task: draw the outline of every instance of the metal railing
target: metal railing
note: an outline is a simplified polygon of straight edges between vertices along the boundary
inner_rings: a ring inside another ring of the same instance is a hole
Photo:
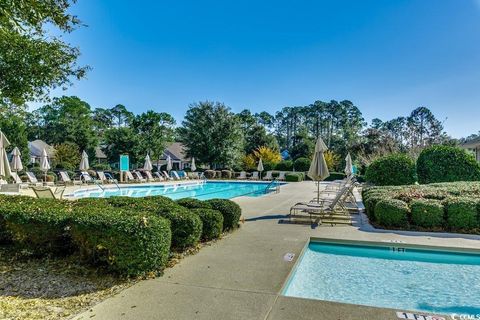
[[[275,178],[274,177],[270,183],[269,183],[265,189],[265,194],[269,193],[273,188],[274,186],[275,193],[279,193],[280,191],[280,184],[279,184],[277,179]]]

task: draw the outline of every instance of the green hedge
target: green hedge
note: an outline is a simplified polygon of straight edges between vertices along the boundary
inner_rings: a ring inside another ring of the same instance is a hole
[[[440,200],[426,199],[415,199],[410,203],[412,219],[412,223],[417,226],[424,228],[442,228],[444,221],[444,207]]]
[[[198,215],[201,220],[203,225],[201,239],[207,241],[218,238],[222,235],[224,219],[221,212],[216,210],[205,208],[196,208],[191,211]]]
[[[307,158],[299,158],[294,161],[294,167],[295,171],[302,171],[304,172],[309,170],[310,166],[311,160]]]
[[[464,181],[480,181],[480,165],[475,159],[473,155],[469,154],[464,150],[456,147],[446,146],[433,146],[424,149],[420,154],[417,163],[417,172],[419,183],[425,184],[430,183]]]
[[[275,165],[275,170],[280,171],[292,171],[293,169],[293,161],[289,160],[283,160],[281,161]]]
[[[345,178],[347,176],[343,173],[339,172],[330,172],[329,178],[328,176],[325,180],[326,181],[330,181],[341,180]]]
[[[366,171],[365,177],[367,182],[380,186],[395,185],[404,185],[413,184],[415,181],[415,163],[411,158],[403,154],[394,154],[382,157],[372,162]]]
[[[204,208],[211,209],[211,205],[206,202],[207,201],[203,201],[193,198],[184,198],[176,200],[176,203],[186,208],[191,209]]]
[[[447,222],[449,227],[453,230],[466,230],[476,228],[478,228],[478,213],[477,208],[478,204],[478,200],[469,198],[452,198],[446,201],[447,211]]]
[[[87,210],[81,206],[74,208],[71,234],[74,242],[78,247],[82,255],[86,260],[95,264],[105,264],[112,270],[121,274],[133,276],[143,274],[147,272],[164,268],[168,259],[172,236],[170,229],[170,222],[166,219],[147,212],[140,212],[112,207],[91,207]]]
[[[409,209],[408,204],[400,200],[392,199],[383,199],[378,202],[375,207],[375,217],[378,222],[383,226],[390,227],[408,227],[408,223]]]
[[[285,179],[288,182],[300,182],[304,180],[304,174],[300,172],[291,172],[286,174]]]
[[[238,227],[241,214],[241,209],[239,205],[234,202],[230,200],[224,199],[212,199],[205,201],[210,205],[213,210],[217,210],[222,214],[224,219],[223,224],[223,230],[230,230],[234,229]]]

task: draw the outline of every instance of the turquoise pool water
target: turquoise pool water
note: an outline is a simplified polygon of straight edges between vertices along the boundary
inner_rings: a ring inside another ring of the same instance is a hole
[[[405,252],[394,251],[389,247],[376,247],[336,244],[320,242],[311,242],[301,258],[286,285],[283,294],[289,296],[406,310],[412,310],[448,314],[453,313],[475,315],[480,314],[480,256],[475,254],[432,251],[405,248]]]
[[[119,189],[113,185],[108,185],[104,191],[100,189],[79,190],[68,196],[79,198],[92,197],[94,198],[120,196],[137,197],[142,197],[160,195],[175,199],[190,197],[205,200],[216,198],[229,199],[236,197],[243,196],[257,197],[265,194],[265,190],[270,183],[252,182],[212,182],[194,182],[186,184],[151,185],[125,186]]]

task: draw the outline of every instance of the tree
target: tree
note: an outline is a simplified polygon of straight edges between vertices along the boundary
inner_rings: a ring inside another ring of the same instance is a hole
[[[128,154],[130,157],[130,163],[137,163],[139,156],[139,149],[140,141],[139,137],[132,128],[126,127],[120,127],[118,128],[113,128],[106,131],[104,135],[104,144],[102,148],[106,155],[109,162],[114,163],[119,162],[119,156],[122,154]]]
[[[110,109],[111,116],[112,114],[114,118],[114,123],[117,127],[128,126],[130,125],[134,118],[134,114],[132,112],[128,111],[126,107],[120,104],[119,104],[114,107]]]
[[[71,78],[81,79],[89,68],[77,66],[77,59],[80,53],[78,49],[64,42],[59,34],[73,31],[80,23],[77,17],[68,13],[71,4],[69,0],[54,1],[38,0],[34,1],[20,0],[3,0],[0,7],[0,105],[7,105],[11,103],[21,105],[28,101],[45,99],[52,88],[60,87],[71,84]]]
[[[420,107],[412,111],[412,112],[407,119],[407,126],[409,131],[410,143],[411,148],[428,146],[439,142],[441,139],[443,129],[443,125],[440,121],[436,119],[432,112],[426,107]]]
[[[27,127],[25,121],[25,114],[20,110],[15,110],[14,108],[6,110],[3,110],[0,106],[0,130],[6,135],[9,140],[11,144],[7,151],[8,152],[12,151],[14,147],[18,147],[22,155],[22,161],[26,164],[30,162],[30,156],[28,146],[28,142]]]
[[[75,143],[70,142],[66,142],[56,145],[55,146],[55,150],[54,167],[58,169],[64,169],[73,171],[73,170],[77,169],[80,163],[81,159],[81,152],[79,148]]]
[[[148,152],[153,160],[158,160],[162,155],[168,143],[174,140],[175,128],[174,130],[175,120],[169,113],[158,113],[150,110],[135,117],[133,121],[133,127],[137,134],[139,135],[141,156],[145,156]]]
[[[200,163],[208,164],[212,167],[219,166],[232,166],[239,162],[243,149],[244,139],[238,117],[227,108],[223,103],[206,101],[197,103],[191,105],[182,123],[182,127],[179,131],[188,156],[193,157]]]

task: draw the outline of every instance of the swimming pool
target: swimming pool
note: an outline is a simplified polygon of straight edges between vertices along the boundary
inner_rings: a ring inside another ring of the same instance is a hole
[[[178,184],[152,185],[122,186],[119,188],[113,185],[106,186],[104,191],[99,188],[78,190],[72,194],[66,195],[67,197],[84,198],[100,198],[118,196],[137,197],[141,197],[161,195],[173,199],[177,199],[189,197],[202,200],[206,200],[215,198],[230,199],[235,197],[244,196],[256,197],[264,195],[269,182],[206,182],[195,182]]]
[[[310,242],[301,257],[283,289],[283,295],[290,296],[388,308],[449,314],[453,313],[475,315],[480,314],[480,255],[472,253],[455,252],[413,248],[402,248],[385,246],[357,245],[322,242]]]

